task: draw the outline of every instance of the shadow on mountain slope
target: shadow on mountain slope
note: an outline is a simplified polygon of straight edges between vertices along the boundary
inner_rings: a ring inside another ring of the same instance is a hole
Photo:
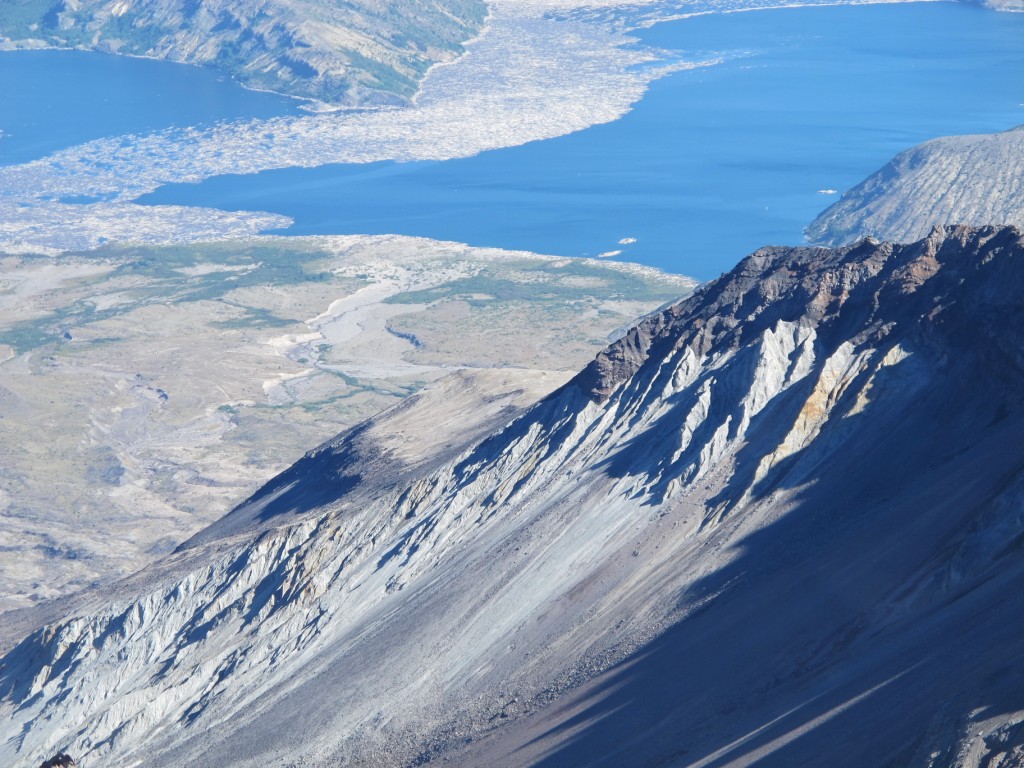
[[[1024,710],[1024,566],[1019,551],[1024,533],[1019,518],[1024,460],[1019,448],[1024,415],[1007,416],[992,388],[980,385],[969,400],[957,384],[950,391],[922,396],[918,408],[879,425],[876,410],[851,417],[842,451],[823,459],[816,482],[801,491],[794,509],[742,541],[739,557],[682,596],[683,605],[705,596],[715,597],[648,646],[576,692],[534,724],[517,755],[543,766],[767,765],[892,766],[921,763],[922,744],[931,730],[965,729],[970,716],[989,718]],[[785,470],[761,491],[785,487]],[[951,405],[974,402],[974,408],[956,411]],[[810,457],[797,455],[787,460],[791,467]],[[924,751],[953,750],[951,743]]]

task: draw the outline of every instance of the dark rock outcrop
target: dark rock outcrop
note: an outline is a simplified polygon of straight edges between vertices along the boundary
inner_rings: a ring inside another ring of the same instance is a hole
[[[866,240],[843,249],[766,248],[690,297],[641,323],[574,380],[498,429],[449,451],[437,443],[430,461],[388,473],[359,431],[324,445],[253,501],[257,506],[292,493],[299,502],[252,528],[249,516],[127,581],[112,594],[84,596],[65,618],[35,630],[0,661],[0,758],[37,760],[61,743],[89,760],[165,767],[222,765],[233,760],[362,765],[718,766],[975,768],[1020,764],[1024,700],[1024,234],[1018,229],[950,227],[907,245]],[[396,427],[430,430],[432,422],[411,405]]]

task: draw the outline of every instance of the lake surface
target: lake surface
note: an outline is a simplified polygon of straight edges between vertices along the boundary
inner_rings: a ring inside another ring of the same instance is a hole
[[[163,128],[213,124],[221,120],[299,114],[300,102],[279,95],[248,90],[213,70],[166,62],[79,51],[0,51],[0,165],[28,162],[64,148],[95,139],[127,133],[146,132]]]
[[[764,244],[800,244],[803,227],[837,197],[818,190],[847,190],[908,146],[941,135],[1002,130],[1024,122],[1024,14],[997,13],[966,4],[942,2],[789,9],[696,17],[658,25],[641,33],[647,45],[686,52],[686,58],[727,55],[726,64],[678,73],[654,83],[646,97],[624,118],[573,135],[446,162],[383,163],[269,171],[253,176],[218,176],[198,185],[172,185],[144,198],[144,202],[201,205],[233,210],[268,210],[295,218],[290,234],[397,233],[565,255],[595,255],[621,249],[621,257],[706,279],[731,267],[742,255]]]
[[[707,279],[731,267],[744,254],[764,244],[800,244],[804,225],[838,197],[818,190],[847,190],[908,146],[939,135],[1002,130],[1024,122],[1024,14],[997,13],[965,3],[940,2],[789,9],[704,16],[670,22],[638,33],[644,44],[670,50],[689,61],[724,55],[724,64],[678,73],[653,83],[645,98],[620,120],[571,135],[447,162],[381,163],[278,170],[247,176],[219,176],[197,185],[167,185],[141,201],[282,213],[296,219],[288,234],[398,233],[563,255],[597,255],[621,250],[620,257]],[[242,118],[297,114],[300,104],[284,97],[248,91],[211,71],[167,63],[81,52],[0,52],[0,163],[22,162],[92,138]]]

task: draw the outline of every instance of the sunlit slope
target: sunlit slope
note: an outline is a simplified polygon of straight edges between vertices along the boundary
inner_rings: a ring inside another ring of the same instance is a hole
[[[1024,226],[1024,126],[1001,133],[945,137],[926,142],[903,152],[860,184],[845,193],[840,200],[820,214],[807,228],[806,234],[812,242],[828,245],[849,243],[866,236],[904,241],[924,237],[931,227],[956,224],[977,225],[991,223]]]
[[[432,64],[453,59],[462,51],[462,44],[480,30],[487,10],[481,0],[401,0],[385,3],[326,0],[137,0],[6,0],[0,6],[0,37],[8,38],[7,47],[71,47],[142,56],[213,67],[227,73],[248,86],[337,104],[400,103],[415,94],[419,81]]]
[[[0,596],[0,612],[126,575],[153,561],[239,503],[310,448],[456,370],[502,368],[573,373],[609,342],[609,336],[692,288],[693,280],[606,260],[574,260],[410,238],[353,236],[330,238],[280,238],[165,247],[127,246],[60,256],[0,256]]]
[[[1020,230],[959,228],[936,231],[912,246],[865,241],[845,249],[771,248],[756,252],[723,277],[636,326],[563,387],[502,424],[502,395],[449,384],[322,445],[182,550],[120,586],[51,608],[53,620],[6,653],[0,677],[3,759],[28,766],[60,748],[98,765],[631,765],[993,765],[1021,750],[1024,569],[1018,556],[1024,498],[1024,328],[1021,324],[1024,242]]]

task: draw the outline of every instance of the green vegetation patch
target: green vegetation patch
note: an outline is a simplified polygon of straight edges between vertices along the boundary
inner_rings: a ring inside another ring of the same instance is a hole
[[[268,329],[273,328],[283,328],[297,325],[295,320],[281,317],[266,309],[243,306],[238,307],[244,312],[244,316],[221,321],[211,321],[210,326],[225,330],[240,330],[248,328]]]
[[[56,23],[56,14],[64,4],[60,1],[50,0],[3,0],[0,4],[0,34],[15,39],[38,36],[40,31],[35,31],[30,28],[37,25],[41,28],[50,16]]]
[[[67,329],[113,318],[152,303],[173,303],[221,300],[227,293],[243,288],[333,282],[340,292],[351,292],[366,283],[360,279],[336,276],[322,268],[331,255],[321,249],[297,246],[285,247],[266,243],[229,241],[208,244],[152,247],[142,246],[108,246],[91,252],[58,256],[22,257],[27,265],[37,260],[49,264],[92,262],[106,262],[116,265],[112,272],[86,281],[91,287],[87,292],[77,291],[64,304],[45,316],[12,323],[0,331],[0,343],[9,345],[19,354],[62,340]],[[246,314],[238,318],[213,322],[214,326],[226,329],[286,327],[295,323],[264,309],[235,305]],[[101,297],[106,290],[126,295],[128,299],[100,309],[93,297]],[[224,266],[225,270],[189,274],[188,270],[209,266]]]
[[[13,348],[16,354],[20,354],[30,350],[38,348],[55,341],[58,335],[55,329],[38,321],[22,321],[0,331],[0,342]]]
[[[547,303],[568,301],[588,296],[595,296],[611,300],[668,301],[689,293],[685,288],[649,278],[642,274],[608,268],[581,260],[572,260],[567,263],[509,262],[486,268],[476,275],[456,280],[444,285],[429,289],[405,292],[388,298],[385,302],[399,304],[427,304],[447,299],[460,299],[475,307],[482,307],[494,302],[522,301]]]

